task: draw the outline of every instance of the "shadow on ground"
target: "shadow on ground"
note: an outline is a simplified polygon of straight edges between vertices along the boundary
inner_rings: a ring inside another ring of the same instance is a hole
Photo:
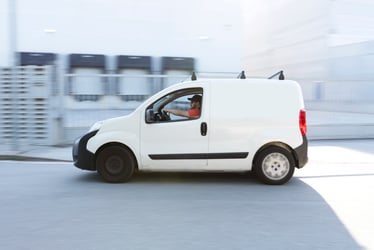
[[[138,173],[129,183],[113,184],[104,183],[96,173],[86,173],[75,179],[82,186],[88,185],[98,191],[106,194],[105,199],[111,202],[117,208],[121,207],[126,214],[136,214],[144,228],[132,225],[131,229],[136,234],[145,234],[154,244],[155,249],[294,249],[361,249],[326,201],[312,188],[300,179],[295,177],[287,185],[277,186],[270,186],[259,183],[251,173],[153,173]],[[190,245],[182,245],[188,241]]]

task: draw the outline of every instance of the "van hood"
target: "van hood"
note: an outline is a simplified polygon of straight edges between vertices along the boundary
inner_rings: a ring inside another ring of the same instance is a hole
[[[108,126],[108,125],[115,124],[122,120],[126,120],[130,118],[131,114],[128,114],[128,115],[112,118],[99,121],[96,122],[90,127],[89,132],[96,131],[94,130],[99,130]]]

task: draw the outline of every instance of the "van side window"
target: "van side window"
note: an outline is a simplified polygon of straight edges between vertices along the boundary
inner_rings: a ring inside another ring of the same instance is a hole
[[[202,108],[203,98],[203,93],[202,88],[193,88],[189,89],[185,89],[170,93],[149,106],[146,111],[146,123],[162,122],[166,122],[183,121],[200,118]]]

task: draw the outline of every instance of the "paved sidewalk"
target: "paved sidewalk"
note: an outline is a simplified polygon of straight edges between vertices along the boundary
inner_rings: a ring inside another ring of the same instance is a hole
[[[37,146],[29,147],[29,149],[25,149],[20,151],[14,150],[1,150],[0,156],[0,160],[8,160],[31,161],[61,161],[72,162],[72,145],[67,145],[65,146]],[[2,148],[0,145],[0,149]]]
[[[308,137],[311,146],[318,144],[320,140],[335,140],[358,139],[374,139],[374,115],[366,114],[329,112],[315,111],[307,111],[308,133]],[[19,160],[50,161],[72,161],[72,145],[58,146],[23,146],[17,150],[12,149],[12,145],[0,145],[0,160]],[[374,145],[374,140],[367,140],[371,143]],[[330,141],[333,143],[339,144],[339,141]]]

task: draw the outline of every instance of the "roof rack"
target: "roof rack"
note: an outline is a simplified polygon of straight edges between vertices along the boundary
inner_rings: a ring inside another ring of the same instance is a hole
[[[271,79],[279,75],[278,79],[280,80],[284,80],[285,78],[284,73],[283,75],[283,70],[282,70],[278,72],[269,77],[268,79]]]
[[[243,71],[245,70],[241,71],[237,78],[240,79],[246,79],[245,71]]]
[[[237,77],[239,79],[246,79],[245,71],[243,71],[245,70],[241,71]],[[197,80],[197,76],[195,71],[193,71],[191,77],[191,81],[195,81]]]
[[[192,72],[191,79],[193,81],[197,80],[197,77],[195,72]]]

